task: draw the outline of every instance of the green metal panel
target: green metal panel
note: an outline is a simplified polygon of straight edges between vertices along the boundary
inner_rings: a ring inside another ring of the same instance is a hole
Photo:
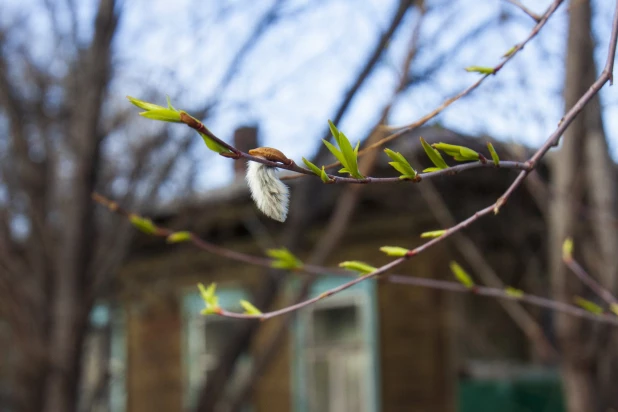
[[[459,412],[466,412],[565,412],[561,383],[557,377],[553,379],[537,379],[497,380],[471,380],[459,382]]]

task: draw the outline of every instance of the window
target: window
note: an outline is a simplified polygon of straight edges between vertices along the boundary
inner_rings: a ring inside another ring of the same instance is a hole
[[[81,379],[80,404],[81,409],[98,412],[122,412],[126,410],[126,381],[125,377],[126,353],[126,346],[124,330],[124,318],[120,310],[112,309],[107,304],[99,304],[94,307],[90,315],[91,328],[84,341],[83,367]]]
[[[216,369],[220,355],[238,325],[238,320],[214,316],[203,316],[200,312],[204,308],[204,304],[198,292],[190,292],[183,297],[183,349],[184,371],[184,409],[192,409],[196,404],[199,396],[199,392],[208,379],[209,374]],[[246,354],[238,362],[232,378],[226,389],[221,407],[224,411],[226,400],[232,400],[240,385],[250,371],[251,363],[250,355]],[[239,304],[240,299],[247,299],[247,294],[239,289],[217,289],[217,295],[221,306],[229,310],[241,312],[243,311]]]
[[[378,382],[376,327],[374,304],[374,285],[368,282],[329,298],[301,311],[296,324],[295,365],[295,408],[297,412],[374,412],[378,410],[377,394]],[[317,282],[312,293],[316,295],[346,280],[328,278]]]

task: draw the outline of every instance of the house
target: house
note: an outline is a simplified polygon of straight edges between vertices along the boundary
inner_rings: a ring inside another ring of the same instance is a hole
[[[463,377],[490,376],[486,368],[469,366],[490,364],[497,359],[511,361],[502,371],[502,383],[514,364],[525,365],[535,360],[523,335],[494,300],[376,281],[365,282],[298,312],[274,361],[257,381],[247,411],[361,411],[368,412],[413,411],[436,412],[455,411],[468,398],[461,392]],[[113,362],[108,401],[115,412],[169,411],[188,410],[195,405],[200,390],[240,321],[200,314],[203,304],[195,284],[216,282],[221,307],[241,311],[239,300],[250,299],[265,277],[264,269],[201,251],[187,244],[168,245],[161,239],[137,235],[129,258],[118,274],[123,287],[118,303],[93,314],[94,323],[111,329],[107,350]],[[363,186],[358,206],[342,241],[325,265],[334,267],[343,260],[362,260],[378,266],[390,259],[377,250],[383,245],[415,246],[423,243],[422,232],[441,228],[432,206],[425,201],[414,183]],[[242,177],[244,164],[234,162],[237,179],[228,186],[148,213],[158,224],[178,230],[190,230],[218,246],[261,256],[268,247],[281,247],[276,241],[282,226],[261,216],[254,206]],[[497,217],[486,218],[465,231],[506,284],[528,290],[543,290],[544,219],[533,197],[523,187],[515,193]],[[515,171],[478,169],[432,181],[454,218],[459,221],[496,200],[514,178]],[[443,141],[485,151],[484,141],[438,128],[424,128],[399,139],[388,147],[404,154],[419,170],[430,165],[417,139],[420,134],[431,142]],[[466,266],[466,261],[447,240],[397,268],[397,274],[451,280],[448,264],[454,259]],[[329,215],[344,185],[323,185],[310,198],[313,220],[294,253],[303,260],[322,234]],[[233,378],[226,388],[225,399],[232,399],[250,370],[255,354],[261,351],[282,319],[276,318],[263,323],[253,343],[237,364]],[[303,275],[290,274],[274,306],[282,307],[301,285]],[[309,294],[316,295],[347,280],[337,276],[316,277]],[[244,150],[258,146],[255,129],[245,128],[236,132],[236,145]],[[378,161],[374,176],[395,176],[386,156]],[[552,388],[556,388],[554,372],[541,368]],[[513,150],[494,141],[497,151],[505,157]],[[493,390],[475,385],[468,394]],[[301,179],[290,181],[293,198]],[[525,378],[527,368],[520,368],[519,376]]]

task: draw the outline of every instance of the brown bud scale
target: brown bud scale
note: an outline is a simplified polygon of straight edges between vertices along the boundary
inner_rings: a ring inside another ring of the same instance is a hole
[[[291,164],[292,160],[288,158],[280,151],[278,149],[266,147],[262,147],[249,150],[248,153],[253,156],[257,156],[262,157],[268,160],[273,161],[279,162],[285,164]]]

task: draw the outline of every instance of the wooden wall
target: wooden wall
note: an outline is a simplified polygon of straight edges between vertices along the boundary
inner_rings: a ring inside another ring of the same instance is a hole
[[[426,288],[404,287],[394,284],[383,282],[378,287],[380,337],[382,412],[391,412],[415,411],[422,412],[446,412],[455,410],[454,388],[455,382],[455,370],[451,356],[448,320],[448,296],[443,292]],[[438,257],[440,251],[436,249],[427,252],[422,259],[416,259],[408,265],[409,271],[402,268],[400,273],[409,273],[422,277],[433,277],[448,270],[439,258],[432,262],[432,257]]]
[[[168,300],[151,300],[132,305],[128,315],[127,330],[128,357],[127,372],[127,412],[177,411],[182,409],[182,390],[181,335],[181,319],[178,304]]]

